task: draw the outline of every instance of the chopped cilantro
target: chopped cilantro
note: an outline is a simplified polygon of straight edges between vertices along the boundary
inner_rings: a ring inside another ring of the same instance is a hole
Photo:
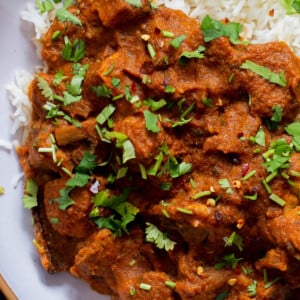
[[[223,36],[228,37],[231,42],[235,44],[246,43],[242,41],[240,41],[239,36],[242,31],[242,25],[239,23],[231,22],[227,24],[224,24],[219,21],[213,19],[208,15],[206,15],[202,21],[201,28],[204,38],[204,42],[208,42],[212,40]]]
[[[157,173],[162,163],[164,158],[163,153],[164,152],[160,152],[155,158],[156,161],[154,165],[150,167],[147,173],[152,176],[156,176]]]
[[[144,111],[144,116],[147,130],[153,132],[153,133],[157,133],[160,132],[160,128],[157,125],[158,120],[158,116],[147,110]]]
[[[165,280],[165,285],[173,289],[175,289],[176,285],[176,282],[171,281],[167,280],[166,282]]]
[[[82,66],[78,63],[77,63],[73,65],[73,71],[74,75],[71,80],[71,82],[67,84],[67,92],[71,94],[73,96],[79,96],[82,92],[82,91],[81,87],[84,79],[85,79],[86,73],[89,67],[89,65],[86,65]]]
[[[263,165],[267,170],[268,172],[272,173],[281,169],[283,169],[288,168],[290,164],[289,163],[290,157],[293,153],[293,149],[285,140],[281,139],[276,141],[272,142],[267,152],[264,153],[263,156],[265,159],[265,163],[264,161]]]
[[[293,139],[292,142],[296,149],[296,151],[300,151],[300,122],[294,122],[285,127],[285,131],[290,135],[294,138]]]
[[[155,101],[154,99],[149,98],[144,101],[144,104],[150,108],[151,108],[152,111],[156,111],[165,106],[167,103],[165,99],[160,99],[159,101]]]
[[[256,280],[253,280],[251,284],[247,287],[247,290],[249,297],[254,297],[256,296],[257,282]]]
[[[97,165],[96,160],[96,156],[93,154],[87,151],[85,151],[83,157],[80,162],[75,168],[75,171],[81,173],[90,174]]]
[[[111,104],[110,104],[105,107],[104,108],[96,118],[96,120],[99,124],[103,125],[111,116],[115,111],[117,109]]]
[[[112,92],[105,84],[101,84],[103,85],[93,86],[92,89],[95,93],[97,97],[101,97],[110,98],[112,93]]]
[[[203,104],[207,107],[213,107],[213,100],[209,98],[206,97],[202,99]]]
[[[70,192],[72,191],[73,187],[68,187],[61,189],[59,192],[60,197],[53,200],[53,202],[55,202],[59,204],[59,208],[62,210],[65,210],[70,206],[74,204],[74,202],[69,195]]]
[[[56,15],[57,19],[62,22],[68,22],[72,23],[76,25],[82,26],[82,23],[80,19],[74,15],[69,11],[67,9],[65,5],[64,6],[57,10]]]
[[[170,176],[173,178],[177,178],[185,174],[190,172],[192,168],[192,164],[190,163],[183,162],[179,163],[177,161],[175,158],[173,158],[169,160],[169,168]]]
[[[151,58],[154,59],[156,55],[156,52],[153,46],[149,43],[147,45],[147,49]]]
[[[252,139],[254,143],[255,143],[259,145],[264,147],[266,146],[265,137],[265,133],[262,127],[260,127],[256,134],[256,136]],[[251,138],[250,139],[251,141]]]
[[[196,103],[192,103],[180,116],[179,121],[175,122],[172,126],[174,128],[180,126],[182,126],[192,121],[193,118],[192,117],[188,119],[185,118],[194,110],[195,104]]]
[[[226,189],[226,193],[228,194],[232,194],[233,192],[233,191],[229,182],[228,179],[224,178],[222,180],[221,178],[218,182],[221,187],[221,188]]]
[[[170,94],[175,93],[176,89],[170,85],[167,85],[165,88],[165,92],[168,93],[172,93]]]
[[[147,222],[146,224],[147,226],[145,230],[146,236],[145,238],[147,242],[150,242],[155,244],[157,248],[161,249],[165,249],[166,251],[173,250],[176,244],[177,243],[169,239],[167,233],[165,233],[159,230],[156,226],[152,224]]]
[[[205,51],[205,47],[203,46],[199,46],[196,50],[192,51],[185,51],[180,55],[179,59],[179,63],[183,65],[186,64],[189,59],[195,58],[200,59],[204,58],[204,56],[203,52]]]
[[[229,292],[228,291],[224,291],[224,292],[219,293],[214,300],[223,300],[227,298],[229,294]]]
[[[246,60],[241,66],[242,69],[246,69],[251,71],[255,73],[265,79],[272,83],[276,84],[282,87],[286,87],[287,83],[285,75],[283,71],[282,71],[279,73],[275,73],[271,71],[267,68],[259,65],[249,60]]]
[[[128,139],[123,142],[123,151],[122,162],[125,163],[129,160],[136,158],[135,149],[132,143],[129,139]]]
[[[117,214],[111,214],[108,218],[99,217],[94,219],[94,221],[98,226],[100,228],[107,228],[113,231],[116,236],[121,236],[123,231],[128,234],[127,225],[132,222],[139,211],[139,209],[130,203],[126,201],[128,198],[130,193],[130,189],[126,187],[120,195],[110,195],[110,192],[108,190],[100,191],[93,199],[94,205],[98,207],[99,206],[106,207],[112,209]]]
[[[162,36],[170,38],[174,37],[174,33],[169,31],[161,30],[161,32]]]
[[[58,225],[59,223],[59,219],[57,218],[51,217],[50,220],[51,223],[55,225]]]
[[[111,82],[112,86],[116,88],[120,87],[121,80],[119,78],[113,77],[111,80]]]
[[[125,2],[127,2],[129,4],[138,8],[141,8],[142,6],[141,0],[125,0]]]
[[[225,247],[234,245],[241,251],[243,251],[243,240],[242,236],[241,236],[234,231],[229,237],[224,237],[225,245]]]
[[[275,105],[272,107],[272,111],[273,115],[272,113],[271,121],[276,123],[280,123],[282,119],[283,110],[281,106]]]
[[[44,1],[39,0],[35,0],[36,5],[40,12],[42,14],[46,12],[49,12],[53,10],[54,8],[54,6],[51,0],[42,0]]]
[[[243,259],[241,258],[236,258],[234,253],[231,253],[224,256],[222,257],[223,261],[219,263],[215,264],[214,268],[217,270],[219,270],[227,266],[231,266],[232,269],[234,269],[236,268],[239,261]]]
[[[293,14],[300,13],[300,1],[298,0],[281,0],[280,2],[282,6],[283,6],[286,11],[288,15]]]
[[[38,190],[38,186],[36,182],[32,179],[29,179],[26,181],[25,192],[23,196],[23,204],[25,208],[30,209],[37,206],[38,204],[37,196]]]
[[[140,283],[139,287],[144,290],[146,291],[150,291],[152,287],[150,284],[142,283]]]
[[[169,44],[173,47],[173,48],[178,49],[183,41],[186,39],[186,35],[182,34],[183,35],[180,35],[171,40]]]
[[[77,62],[83,58],[85,54],[85,50],[86,46],[84,41],[83,40],[75,39],[72,43],[66,35],[64,39],[65,45],[62,50],[62,56],[65,60],[75,62]]]
[[[66,186],[71,187],[83,187],[89,182],[90,176],[90,175],[79,173],[75,173],[74,177],[70,178],[66,183]]]
[[[39,89],[40,89],[43,96],[51,100],[55,99],[54,98],[54,93],[49,84],[45,79],[39,76],[36,76],[37,81],[37,85]]]
[[[286,201],[282,199],[282,198],[275,194],[271,194],[269,197],[270,199],[279,205],[283,207],[284,205],[285,207]]]
[[[54,85],[57,86],[65,79],[69,77],[65,76],[64,76],[63,72],[61,70],[57,72],[54,77],[53,82]]]
[[[252,195],[244,195],[243,198],[254,201],[256,201],[258,196],[257,192],[256,192]]]

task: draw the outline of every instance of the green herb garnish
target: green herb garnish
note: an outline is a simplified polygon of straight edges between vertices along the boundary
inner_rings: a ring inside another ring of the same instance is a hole
[[[25,208],[30,209],[37,206],[38,204],[37,196],[38,190],[38,186],[36,182],[32,179],[28,179],[26,182],[25,190],[25,194],[23,196],[23,204]]]
[[[157,125],[158,119],[157,115],[147,110],[145,110],[144,113],[145,121],[147,130],[153,132],[153,133],[157,133],[160,132],[160,129]]]
[[[229,39],[232,43],[237,44],[246,43],[239,39],[239,36],[243,29],[241,24],[239,23],[231,22],[227,24],[224,24],[219,21],[213,19],[208,15],[206,15],[203,20],[201,25],[201,29],[204,37],[204,42],[208,42],[214,39],[224,36],[229,38]]]
[[[282,71],[279,73],[275,73],[271,71],[267,68],[263,66],[261,66],[249,60],[246,60],[241,66],[242,69],[246,69],[251,71],[255,73],[265,79],[272,83],[276,84],[282,87],[286,87],[287,83],[285,75],[283,71]]]
[[[146,224],[147,226],[145,230],[146,236],[145,235],[145,240],[148,242],[154,243],[155,244],[157,248],[166,250],[167,251],[173,250],[176,244],[177,243],[169,239],[167,233],[165,233],[159,230],[156,226],[152,224],[147,222]]]

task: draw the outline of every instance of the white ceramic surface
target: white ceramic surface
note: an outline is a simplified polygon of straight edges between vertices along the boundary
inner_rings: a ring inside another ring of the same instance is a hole
[[[0,148],[0,185],[5,188],[5,195],[0,197],[0,272],[20,300],[99,300],[110,299],[92,291],[88,285],[66,274],[49,275],[40,266],[39,258],[32,243],[33,236],[30,212],[24,209],[22,205],[22,181],[15,189],[12,184],[12,178],[21,171],[14,151],[7,151]],[[7,99],[5,86],[14,81],[14,72],[18,69],[32,70],[37,63],[34,49],[29,40],[33,35],[33,27],[21,21],[19,16],[21,11],[25,6],[25,0],[12,0],[8,1],[0,0],[0,60],[1,64],[0,77],[0,139],[11,140],[15,138],[10,135],[11,122],[9,115],[12,111]]]

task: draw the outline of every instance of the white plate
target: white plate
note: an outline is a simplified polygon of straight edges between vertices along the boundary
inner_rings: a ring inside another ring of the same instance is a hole
[[[41,267],[37,253],[32,243],[33,236],[30,212],[24,209],[22,205],[22,181],[15,189],[12,185],[12,181],[15,175],[21,172],[15,151],[7,151],[0,149],[0,185],[5,188],[5,195],[0,197],[0,272],[19,299],[24,300],[88,300],[102,300],[110,298],[102,296],[91,290],[87,284],[66,274],[49,275]],[[12,140],[10,133],[11,123],[9,115],[12,111],[7,99],[5,86],[14,81],[14,74],[16,70],[23,69],[32,71],[37,62],[35,56],[35,50],[29,41],[33,34],[33,28],[28,24],[21,21],[19,16],[21,11],[25,8],[25,0],[11,0],[9,1],[0,1],[0,60],[1,64],[0,81],[0,139]]]

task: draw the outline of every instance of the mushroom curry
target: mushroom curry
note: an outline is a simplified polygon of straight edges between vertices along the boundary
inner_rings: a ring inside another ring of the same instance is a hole
[[[300,95],[300,61],[284,42],[253,44],[240,40],[241,24],[204,17],[201,24],[179,11],[157,6],[147,0],[137,1],[79,0],[76,4],[62,7],[42,40],[42,55],[48,71],[37,73],[28,90],[33,109],[29,137],[18,152],[26,177],[24,197],[24,206],[33,210],[35,241],[43,267],[50,273],[67,271],[89,283],[99,293],[111,295],[112,299],[226,299],[296,299],[300,283],[300,208],[299,204],[300,170],[300,124],[297,120]]]

